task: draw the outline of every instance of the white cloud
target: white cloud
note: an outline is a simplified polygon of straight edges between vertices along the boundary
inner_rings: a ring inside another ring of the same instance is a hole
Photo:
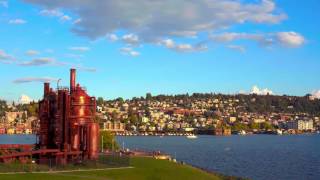
[[[213,41],[220,42],[229,42],[237,40],[250,40],[259,41],[263,41],[264,37],[262,34],[255,34],[243,33],[227,32],[228,33],[216,34],[210,36],[210,37]]]
[[[60,17],[60,20],[63,21],[69,21],[73,19],[71,17],[67,15],[64,15]]]
[[[236,45],[228,45],[227,48],[238,51],[242,53],[244,53],[246,50],[244,46]]]
[[[40,52],[35,50],[29,50],[25,52],[26,55],[33,56],[40,54]]]
[[[10,24],[14,24],[19,25],[27,23],[27,21],[22,19],[12,19],[11,21],[10,19],[8,23]]]
[[[41,15],[46,16],[55,17],[59,17],[63,16],[63,13],[60,11],[56,9],[44,9],[46,10],[41,10],[40,13]]]
[[[81,22],[82,21],[81,18],[79,18],[75,20],[74,19],[73,24],[77,24]]]
[[[320,99],[320,90],[314,90],[314,92],[313,90],[311,94],[313,98]]]
[[[281,22],[287,18],[287,15],[279,10],[273,0],[246,1],[234,0],[199,0],[195,1],[177,0],[163,0],[159,1],[141,0],[137,3],[136,1],[120,0],[96,0],[88,1],[76,0],[68,1],[58,0],[54,1],[48,0],[24,0],[27,2],[32,3],[51,10],[47,10],[42,13],[61,17],[63,13],[57,10],[62,9],[74,14],[82,20],[75,23],[73,23],[72,32],[93,39],[104,37],[108,34],[114,33],[125,32],[121,39],[125,44],[134,45],[144,43],[156,44],[163,39],[172,39],[190,37],[196,37],[200,33],[205,34],[200,38],[208,39],[207,34],[221,30],[225,31],[229,28],[236,25],[248,23],[267,24],[276,24]],[[188,52],[192,49],[189,44],[185,44],[175,45],[176,48],[169,48],[177,51]],[[204,47],[202,42],[202,48]]]
[[[165,39],[160,41],[156,44],[162,45],[167,48],[170,49],[174,50],[178,52],[192,52],[203,51],[207,50],[207,48],[206,44],[199,43],[194,45],[185,43],[181,44],[179,44],[175,43],[172,39]]]
[[[134,50],[130,47],[124,47],[120,49],[120,53],[121,52],[126,55],[129,55],[135,57],[140,55],[140,53]]]
[[[259,89],[258,86],[257,87],[256,85],[252,87],[250,94],[265,95],[269,95],[267,94],[271,95],[274,93],[270,90],[266,88],[264,89]]]
[[[14,56],[11,55],[6,53],[4,50],[0,49],[0,62],[8,64],[8,63],[12,63],[15,59]]]
[[[77,47],[70,47],[69,50],[78,51],[83,52],[88,51],[91,49],[88,47],[81,46],[83,47],[79,46]]]
[[[126,34],[122,36],[122,39],[126,44],[131,45],[137,45],[139,42],[139,37],[137,35],[133,34]]]
[[[280,32],[276,34],[277,39],[282,45],[292,47],[298,47],[304,44],[305,42],[305,38],[301,35],[295,32]]]
[[[66,54],[66,57],[73,58],[77,59],[82,58],[85,56],[81,54]]]
[[[115,42],[113,41],[118,41],[119,39],[119,37],[115,34],[110,34],[108,35],[107,36],[107,37],[110,41]]]
[[[13,81],[13,83],[17,83],[18,84],[23,83],[38,82],[50,82],[59,80],[57,78],[47,77],[23,77],[25,78],[20,78]]]
[[[163,40],[159,43],[161,44],[168,48],[170,48],[170,49],[175,47],[175,42],[171,39],[167,39]]]
[[[21,63],[19,63],[19,65],[24,66],[36,66],[51,65],[56,65],[59,63],[53,58],[44,57],[42,58],[36,58],[30,61],[26,61]]]
[[[19,99],[18,102],[21,104],[29,104],[32,100],[33,99],[28,96],[24,94],[22,94]]]
[[[72,20],[72,16],[71,18],[70,16],[65,14],[58,9],[43,9],[45,10],[41,10],[40,13],[41,15],[45,16],[54,17],[58,17],[61,22],[70,21]],[[78,19],[74,21],[73,24],[75,24],[81,19]]]
[[[260,45],[265,46],[281,45],[287,47],[298,47],[304,44],[305,40],[305,38],[301,35],[295,32],[287,32],[267,33],[243,33],[227,32],[229,33],[216,34],[210,35],[210,39],[215,42],[231,42],[241,40],[248,40],[258,42]]]

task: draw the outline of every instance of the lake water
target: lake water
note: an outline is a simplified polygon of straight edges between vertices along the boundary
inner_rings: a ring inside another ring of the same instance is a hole
[[[311,180],[320,180],[320,135],[294,135],[286,136],[264,135],[258,135],[238,136],[234,135],[229,137],[207,136],[200,136],[196,139],[188,139],[185,137],[180,137],[166,136],[162,138],[150,136],[120,136],[116,138],[121,147],[124,143],[125,148],[147,150],[153,151],[158,150],[170,154],[178,160],[209,170],[225,174],[251,178],[251,179],[264,180],[302,180],[306,179]],[[25,144],[36,142],[36,137],[32,135],[0,135],[0,144],[26,143]]]
[[[174,157],[179,161],[183,161],[189,164],[225,174],[251,178],[251,179],[264,180],[270,179],[281,180],[301,180],[305,179],[312,180],[320,180],[320,135],[295,135],[285,136],[265,135],[235,136],[228,137],[208,136],[200,136],[196,139],[188,139],[185,137],[152,137],[148,136],[136,137],[116,137],[119,144],[131,149],[158,150],[168,153]]]

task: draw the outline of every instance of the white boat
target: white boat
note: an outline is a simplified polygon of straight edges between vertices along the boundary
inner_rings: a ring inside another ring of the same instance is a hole
[[[188,139],[196,139],[198,137],[195,135],[190,135],[186,136]]]
[[[242,130],[241,130],[237,133],[240,135],[246,135],[246,131]]]
[[[278,129],[276,131],[277,136],[278,135],[282,135],[283,134],[282,130]]]

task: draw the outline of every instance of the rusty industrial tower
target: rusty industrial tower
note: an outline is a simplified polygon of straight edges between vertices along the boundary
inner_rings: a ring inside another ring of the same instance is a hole
[[[88,95],[85,88],[76,83],[76,69],[70,69],[70,88],[58,86],[56,90],[51,89],[49,83],[44,83],[44,92],[43,99],[39,103],[39,109],[40,129],[38,135],[39,141],[33,150],[25,148],[26,151],[18,152],[14,152],[0,156],[0,161],[9,162],[15,159],[24,160],[31,156],[37,159],[39,163],[45,163],[49,160],[55,159],[55,162],[59,164],[65,164],[71,161],[78,160],[94,160],[98,158],[99,130],[99,125],[95,123],[96,105],[96,98]]]

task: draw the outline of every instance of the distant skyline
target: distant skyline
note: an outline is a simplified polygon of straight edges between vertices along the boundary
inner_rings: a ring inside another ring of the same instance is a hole
[[[320,1],[316,0],[301,1],[287,0],[200,0],[196,1],[180,0],[164,0],[160,1],[142,0],[137,1],[125,0],[94,0],[90,1],[74,0],[67,1],[59,0],[0,0],[0,99],[17,101],[21,96],[24,101],[41,99],[43,91],[42,82],[49,81],[55,88],[57,79],[62,78],[61,85],[69,86],[69,71],[71,67],[77,69],[77,82],[86,87],[91,95],[111,99],[119,97],[127,98],[143,96],[150,91],[153,95],[162,94],[208,93],[212,92],[229,94],[254,92],[260,94],[270,93],[280,95],[284,94],[302,96],[308,93],[320,97],[320,80],[319,76],[320,60],[320,27],[316,20],[320,18]]]

